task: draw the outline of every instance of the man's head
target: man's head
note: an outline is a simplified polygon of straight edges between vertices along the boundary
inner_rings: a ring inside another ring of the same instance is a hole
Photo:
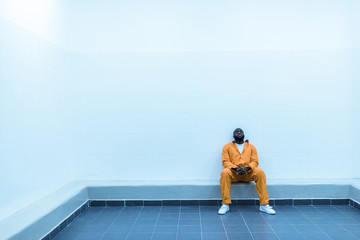
[[[240,128],[238,128],[234,130],[233,134],[234,140],[235,138],[235,143],[241,144],[244,143],[244,138],[245,136],[243,130]]]

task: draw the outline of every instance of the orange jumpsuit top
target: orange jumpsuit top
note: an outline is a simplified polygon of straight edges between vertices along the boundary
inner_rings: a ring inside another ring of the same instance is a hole
[[[244,144],[242,153],[240,154],[239,150],[237,146],[234,141],[225,145],[222,152],[222,163],[225,169],[226,168],[235,168],[238,166],[236,165],[241,165],[245,167],[249,167],[253,169],[258,166],[258,157],[256,148],[246,140]]]

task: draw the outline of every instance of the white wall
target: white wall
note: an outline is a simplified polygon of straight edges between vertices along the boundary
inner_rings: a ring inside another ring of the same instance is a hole
[[[109,1],[105,3],[94,1],[80,2],[68,2],[64,12],[69,27],[62,41],[64,46],[74,52],[74,69],[78,93],[75,97],[75,141],[74,147],[78,176],[87,179],[160,179],[165,181],[183,179],[218,179],[221,168],[221,147],[230,140],[233,128],[243,127],[247,136],[259,149],[260,163],[270,178],[316,178],[351,177],[354,171],[348,166],[355,166],[354,153],[351,149],[353,128],[352,91],[354,75],[352,50],[359,47],[359,35],[356,31],[359,21],[358,13],[359,5],[356,1],[320,1],[263,1],[251,3],[240,1],[173,2],[155,1]],[[339,168],[340,164],[348,167]]]
[[[80,176],[93,179],[159,179],[163,180],[194,179],[217,179],[221,168],[221,150],[223,145],[231,140],[232,130],[239,126],[243,128],[248,138],[259,150],[260,164],[271,178],[316,178],[351,177],[351,168],[339,169],[339,163],[345,166],[352,165],[351,144],[351,75],[347,50],[305,50],[303,51],[261,51],[205,52],[114,54],[87,55],[81,60],[75,60],[82,63],[78,71],[79,92],[76,98],[76,120],[74,149]],[[307,171],[298,171],[303,168]]]
[[[71,146],[71,124],[69,117],[69,107],[71,103],[71,82],[67,73],[67,53],[63,50],[5,18],[0,17],[0,161],[1,165],[0,170],[0,219],[9,215],[52,192],[73,179],[73,172]]]
[[[255,1],[231,0],[220,1],[216,0],[181,1],[145,0],[100,1],[94,0],[78,1],[64,0],[62,9],[63,21],[68,24],[61,39],[62,44],[68,49],[77,52],[119,52],[164,51],[241,50],[275,50],[348,48],[354,46],[359,47],[359,34],[353,34],[358,20],[359,4],[357,0],[316,0],[312,1],[282,0],[259,0]]]

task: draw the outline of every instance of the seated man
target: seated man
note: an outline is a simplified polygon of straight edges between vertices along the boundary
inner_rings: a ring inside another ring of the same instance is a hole
[[[269,204],[269,199],[266,186],[266,176],[262,169],[258,168],[258,158],[256,149],[247,139],[244,143],[244,133],[242,129],[238,128],[233,132],[234,141],[225,145],[222,154],[222,163],[224,167],[220,179],[220,183],[222,198],[222,205],[218,212],[220,214],[226,214],[230,209],[229,204],[231,204],[230,191],[231,183],[236,182],[246,182],[255,181],[256,187],[260,202],[260,211],[270,214],[276,214],[276,213]]]

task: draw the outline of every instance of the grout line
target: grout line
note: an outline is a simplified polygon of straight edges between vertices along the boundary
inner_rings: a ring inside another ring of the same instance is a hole
[[[199,203],[199,211],[200,225],[200,236],[202,240],[203,238],[202,223],[201,219],[202,221],[201,214],[201,206]]]
[[[96,217],[100,217],[99,216],[104,210],[104,207],[101,207],[99,208],[103,208],[98,214],[97,212],[97,215],[91,220],[90,224],[96,220],[98,218]]]
[[[155,230],[157,226],[157,224],[159,220],[162,208],[162,204],[160,207],[159,213],[158,211],[158,216],[154,227],[153,232],[151,236],[151,238],[152,240],[155,232]]]
[[[248,231],[250,234],[253,240],[254,240],[254,237],[248,226],[248,224],[247,224],[245,219],[242,213],[239,209],[238,207],[237,207],[240,214],[244,222],[246,227],[247,227]]]
[[[334,239],[332,238],[324,231],[320,228],[314,223],[312,221],[309,217],[305,215],[310,221],[312,224],[313,225],[317,228],[323,233],[330,239]]]
[[[229,240],[228,235],[226,230],[225,225],[223,221],[223,217],[221,215],[220,217],[222,224],[223,227],[225,232],[226,238],[228,240]],[[229,214],[229,213],[230,212],[226,213]]]
[[[272,227],[271,224],[270,225],[267,219],[265,219],[271,229],[278,239],[280,240],[280,238],[276,232]],[[277,215],[277,212],[276,213]],[[265,212],[265,214],[266,214],[266,213]]]
[[[95,220],[104,210],[103,208],[102,211],[99,212],[96,216],[97,217],[93,217],[95,218],[91,220],[90,223],[91,225],[91,222],[95,221]],[[80,235],[81,237],[81,232],[75,239],[75,240],[79,239]]]
[[[181,212],[181,200],[180,203],[178,215],[178,220],[177,229],[176,240],[178,238],[180,222]]]
[[[303,234],[295,227],[295,224],[290,221],[289,221],[291,226],[295,229],[297,233],[301,235],[303,238]],[[293,206],[298,212],[298,213],[303,215],[304,217],[308,218],[302,211],[298,209],[294,206]],[[312,207],[314,206],[312,205],[308,205]]]
[[[111,227],[119,216],[120,216],[121,212],[124,210],[124,206],[119,212],[112,222],[103,234],[100,239],[100,240],[103,239],[106,234]]]
[[[143,208],[145,207],[143,205],[142,207],[134,221],[134,223],[130,230],[125,239],[129,239],[128,238],[131,233],[131,231],[134,227],[137,220],[141,213]]]

